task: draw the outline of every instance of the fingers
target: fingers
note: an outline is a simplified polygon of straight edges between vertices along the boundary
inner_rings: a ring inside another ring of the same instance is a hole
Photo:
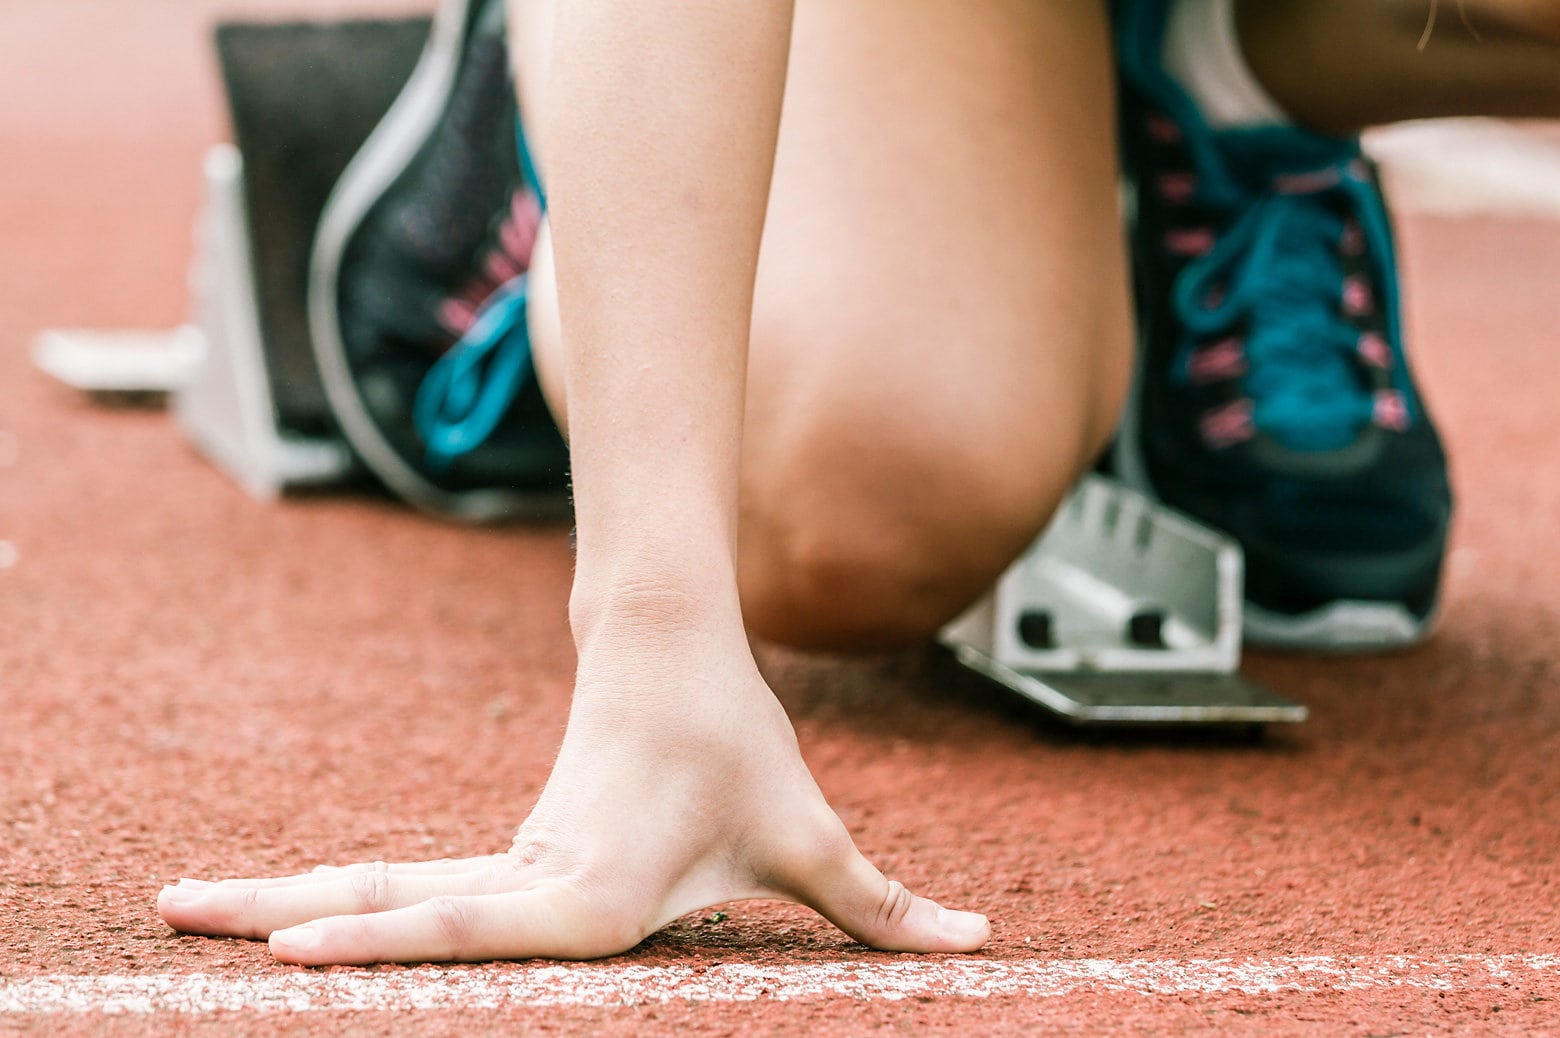
[[[159,913],[174,928],[187,933],[261,938],[276,930],[322,917],[382,912],[410,906],[437,896],[476,894],[517,887],[521,881],[513,869],[491,866],[450,873],[418,873],[347,869],[287,878],[295,882],[247,884],[230,882],[218,884],[189,883],[164,888],[158,900]]]
[[[383,871],[395,874],[445,874],[462,872],[493,865],[507,858],[506,854],[490,854],[473,857],[441,859],[401,863],[369,862],[355,863],[343,866],[319,866],[309,875],[338,874],[342,872],[373,871]]]
[[[502,853],[474,857],[442,859],[410,863],[362,862],[339,866],[320,865],[310,872],[281,877],[251,877],[221,880],[216,884],[224,886],[268,887],[309,884],[355,872],[385,872],[395,874],[446,874],[466,872],[494,864],[505,857]],[[205,881],[180,879],[180,885],[201,886]]]
[[[642,938],[640,932],[605,929],[594,924],[588,911],[558,886],[517,892],[471,896],[440,896],[405,908],[368,915],[329,917],[270,934],[271,953],[280,961],[302,965],[363,965],[387,962],[468,961],[535,958],[577,959],[594,958],[626,951]]]
[[[887,951],[958,953],[977,950],[988,942],[991,930],[986,916],[976,913],[946,909],[929,899],[911,894],[902,884],[886,879],[856,848],[843,831],[813,869],[807,870],[799,898],[864,945]]]

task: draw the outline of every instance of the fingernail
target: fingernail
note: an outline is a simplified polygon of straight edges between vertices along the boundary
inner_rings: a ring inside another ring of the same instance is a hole
[[[294,952],[307,951],[319,943],[322,935],[314,926],[305,924],[282,930],[276,931],[271,934],[269,942],[273,949],[281,945]]]
[[[180,878],[177,883],[178,887],[186,889],[202,889],[215,887],[217,884],[212,882],[188,878]]]
[[[174,886],[164,886],[161,895],[162,902],[183,907],[190,907],[202,901],[206,895],[204,891],[199,889]]]
[[[955,936],[972,937],[984,934],[990,925],[987,919],[983,914],[943,909],[939,909],[938,918],[939,925],[945,932]]]

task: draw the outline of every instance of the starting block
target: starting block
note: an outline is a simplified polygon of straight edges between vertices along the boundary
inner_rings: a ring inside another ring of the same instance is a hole
[[[331,188],[408,79],[431,24],[427,18],[330,22],[226,23],[214,34],[237,144],[217,144],[204,156],[204,194],[190,278],[193,301],[190,323],[167,331],[60,329],[41,332],[32,345],[35,365],[67,384],[100,397],[121,400],[167,399],[181,432],[201,453],[258,499],[271,499],[291,490],[337,484],[357,476],[356,461],[335,428],[309,340],[306,303],[309,260],[316,226]]]
[[[1003,685],[1069,723],[1080,725],[1258,725],[1304,722],[1308,710],[1240,676],[1243,557],[1238,543],[1100,475],[1085,476],[1036,543],[1001,577],[992,592],[942,631],[941,640],[963,664]]]
[[[353,471],[353,459],[344,443],[333,437],[296,431],[279,421],[277,401],[267,369],[250,238],[244,218],[243,163],[235,146],[218,144],[205,159],[205,200],[197,235],[197,260],[191,276],[195,311],[192,322],[165,332],[147,331],[45,330],[33,342],[34,365],[69,385],[100,397],[132,400],[166,395],[180,430],[197,449],[256,498],[271,499],[289,489],[340,482]]]
[[[166,395],[181,432],[209,459],[257,498],[271,499],[291,489],[340,483],[356,474],[354,457],[337,434],[308,339],[306,295],[313,232],[333,183],[406,81],[430,25],[425,18],[405,21],[223,26],[216,33],[238,144],[214,146],[204,164],[205,197],[191,279],[193,314],[190,324],[165,332],[58,330],[42,332],[33,345],[36,366],[87,393],[134,399]],[[1083,480],[1042,536],[1007,572],[988,596],[943,631],[940,639],[965,665],[1076,725],[1261,725],[1304,721],[1308,711],[1240,676],[1242,559],[1238,544],[1107,479],[1091,475]]]

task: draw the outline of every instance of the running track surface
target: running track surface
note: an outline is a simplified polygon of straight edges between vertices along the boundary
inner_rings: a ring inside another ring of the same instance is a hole
[[[571,559],[565,529],[455,530],[362,495],[257,505],[191,452],[160,412],[102,410],[47,382],[25,359],[31,334],[51,325],[160,327],[181,321],[200,152],[224,132],[203,31],[212,0],[8,0],[0,75],[0,539],[14,546],[0,577],[0,1029],[138,1034],[405,1031],[859,1032],[886,1026],[965,1033],[1404,1033],[1560,1031],[1560,580],[1555,401],[1560,399],[1560,228],[1533,223],[1410,219],[1403,226],[1412,330],[1422,375],[1452,447],[1461,505],[1440,633],[1428,647],[1389,657],[1328,661],[1254,654],[1249,670],[1312,706],[1313,720],[1258,745],[1204,738],[1086,739],[1046,726],[928,653],[852,662],[764,656],[821,783],[869,855],[917,889],[993,915],[996,937],[981,956],[938,961],[866,952],[802,911],[763,903],[732,906],[723,920],[685,918],[618,961],[565,970],[548,964],[310,972],[272,965],[262,945],[174,936],[151,910],[159,884],[177,877],[293,871],[321,861],[461,855],[502,847],[543,779],[566,712],[571,661],[563,615]],[[289,9],[253,0],[220,9],[273,15]],[[299,0],[292,13],[348,10]]]

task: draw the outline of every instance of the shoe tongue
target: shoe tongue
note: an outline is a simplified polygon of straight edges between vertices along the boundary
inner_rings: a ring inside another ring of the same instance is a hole
[[[1260,127],[1222,131],[1216,135],[1217,146],[1230,176],[1247,189],[1264,189],[1280,178],[1306,174],[1335,167],[1356,157],[1360,153],[1357,138],[1331,138],[1290,127]]]

